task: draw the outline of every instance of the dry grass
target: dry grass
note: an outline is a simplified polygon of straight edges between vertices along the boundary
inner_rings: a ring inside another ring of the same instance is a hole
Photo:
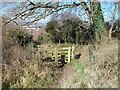
[[[82,54],[80,60],[71,62],[68,66],[72,66],[73,67],[72,69],[74,70],[69,70],[72,68],[68,68],[66,71],[66,72],[68,76],[62,78],[62,81],[58,87],[65,88],[118,88],[118,71],[117,73],[118,67],[118,41],[116,40],[114,40],[109,43],[103,43],[102,45],[98,45],[98,47],[95,51],[94,49],[95,59],[95,60],[90,59],[89,56],[88,50],[88,46],[77,47],[76,50],[76,52],[81,52]]]
[[[61,88],[117,88],[118,86],[118,79],[117,75],[118,59],[118,49],[117,40],[114,40],[110,42],[112,43],[102,43],[104,44],[98,46],[98,48],[94,51],[95,57],[95,61],[89,58],[88,48],[87,44],[86,46],[77,46],[76,49],[75,53],[77,53],[81,52],[83,54],[82,55],[80,59],[81,60],[73,61],[70,63],[64,68],[62,73],[63,73],[60,80],[58,80],[58,85],[56,85],[56,87]],[[9,51],[9,48],[7,52],[8,54],[11,52],[12,52],[11,56],[9,63],[5,62],[3,62],[3,87],[6,88],[41,88],[48,87],[57,80],[57,79],[60,74],[61,73],[59,68],[57,68],[57,64],[53,62],[39,62],[39,60],[33,57],[31,57],[31,54],[21,47],[19,46],[13,46],[15,47],[11,47]],[[48,47],[49,45],[45,44],[47,45],[41,45],[41,51],[45,51]],[[8,57],[5,59],[8,60]],[[52,45],[51,48],[53,48]],[[26,59],[29,58],[28,60]]]
[[[34,53],[36,54],[34,56],[31,52],[32,49],[31,46],[26,48],[26,47],[19,46],[21,45],[17,43],[15,44],[14,42],[16,41],[12,41],[9,35],[9,32],[10,30],[4,26],[2,34],[3,36],[3,41],[2,46],[3,44],[2,52],[3,50],[2,55],[3,58],[2,63],[2,88],[6,90],[8,90],[10,88],[40,88],[47,87],[51,84],[56,80],[60,73],[60,69],[57,67],[56,63],[52,62],[42,62],[41,57],[36,57],[38,53]],[[46,47],[44,47],[44,50],[42,47],[41,52],[44,52]],[[12,27],[11,29],[13,29]]]
[[[26,60],[21,58],[17,58],[14,60],[12,60],[12,62],[8,64],[3,63],[3,88],[40,88],[47,87],[50,83],[51,85],[53,81],[56,80],[57,77],[59,73],[59,69],[56,67],[56,63],[50,62],[52,63],[48,63],[42,62],[41,63],[36,60]]]
[[[6,35],[4,32],[3,45],[3,61],[2,65],[3,69],[2,77],[3,87],[5,90],[9,88],[44,88],[48,87],[56,81],[61,72],[56,63],[52,62],[40,62],[41,58],[45,57],[44,58],[48,56],[48,54],[44,53],[43,52],[47,51],[50,49],[54,48],[57,44],[52,45],[44,44],[40,46],[40,52],[41,50],[43,56],[39,58],[37,57],[32,56],[32,53],[28,50],[18,45],[13,45],[7,36],[7,32]],[[82,55],[79,61],[73,61],[67,65],[69,66],[67,67],[63,70],[63,74],[61,79],[60,79],[57,87],[66,88],[117,88],[118,86],[117,68],[118,66],[118,44],[117,40],[114,40],[109,43],[107,42],[97,46],[97,47],[98,48],[93,51],[92,51],[95,56],[94,60],[89,58],[88,47],[88,45],[80,46],[81,45],[76,45],[76,49],[75,53],[81,53]],[[72,44],[63,44],[59,46],[61,47],[66,46],[72,46]],[[35,53],[35,56],[38,56],[37,53]]]
[[[56,63],[52,62],[40,62],[40,58],[39,58],[32,56],[32,53],[27,49],[22,47],[18,44],[16,45],[12,45],[10,41],[7,37],[6,38],[3,43],[3,54],[2,71],[2,88],[6,90],[9,88],[42,88],[47,87],[51,84],[56,80],[60,73],[60,69],[57,67]],[[37,54],[36,52],[35,54]]]

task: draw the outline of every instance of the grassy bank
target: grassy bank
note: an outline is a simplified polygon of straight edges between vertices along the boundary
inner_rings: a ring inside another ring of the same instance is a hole
[[[103,43],[103,44],[98,46],[97,50],[94,50],[93,52],[95,56],[95,59],[91,59],[89,53],[88,48],[89,46],[78,47],[76,48],[76,52],[81,52],[82,54],[81,58],[79,60],[75,60],[71,62],[66,66],[67,68],[65,75],[62,76],[62,80],[60,80],[60,84],[56,87],[65,88],[118,88],[118,71],[117,73],[118,67],[118,44],[117,40],[114,40],[109,43]]]
[[[27,61],[23,60],[23,61],[22,61],[17,60],[13,61],[11,65],[8,65],[4,64],[3,67],[3,87],[4,89],[11,88],[44,88],[50,85],[55,81],[56,81],[60,74],[60,70],[56,65],[56,63],[42,63],[35,61]]]
[[[118,66],[118,41],[116,40],[108,41],[98,45],[97,44],[95,48],[91,45],[75,45],[74,43],[75,49],[75,54],[80,53],[81,53],[81,58],[77,60],[73,60],[68,64],[64,66],[62,72],[61,70],[55,62],[51,62],[48,60],[43,61],[43,58],[49,57],[47,53],[45,53],[46,51],[54,49],[56,46],[63,47],[69,47],[74,45],[68,43],[64,44],[59,44],[45,43],[40,45],[40,52],[35,52],[33,56],[31,43],[30,43],[25,47],[18,43],[13,42],[17,39],[15,38],[12,40],[8,34],[9,33],[3,32],[3,46],[2,51],[3,49],[2,57],[3,55],[2,68],[2,78],[3,86],[2,86],[5,90],[9,88],[45,88],[53,86],[53,87],[62,88],[117,88],[118,86],[117,68]],[[55,86],[54,83],[58,83]],[[36,57],[36,56],[40,56],[41,57]]]

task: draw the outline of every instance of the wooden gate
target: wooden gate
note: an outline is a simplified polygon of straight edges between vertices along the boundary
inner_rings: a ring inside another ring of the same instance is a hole
[[[74,53],[75,47],[73,45],[72,47],[58,48],[59,47],[55,48],[55,49],[52,53],[52,60],[53,58],[56,62],[62,58],[62,56],[64,56],[65,62],[69,63],[74,57]]]
[[[71,60],[74,59],[74,50],[75,50],[75,47],[73,46],[72,47],[62,47],[61,49],[60,47],[57,47],[53,49],[49,49],[49,50],[47,49],[47,51],[43,51],[43,53],[46,53],[48,57],[51,57],[52,60],[55,60],[55,62],[58,62],[59,60],[63,59],[62,56],[64,56],[64,60],[66,63],[69,63]],[[41,55],[40,56],[41,48],[38,45],[37,50],[35,52],[33,52],[34,57],[36,57],[36,58],[41,58]],[[35,53],[35,52],[37,52]],[[36,54],[37,53],[37,54]],[[44,57],[43,58],[44,58]]]

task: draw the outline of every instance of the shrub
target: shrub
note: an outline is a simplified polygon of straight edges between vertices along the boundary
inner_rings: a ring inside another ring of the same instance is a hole
[[[54,80],[56,80],[57,77],[59,73],[59,69],[57,68],[55,63],[49,63],[39,62],[30,51],[31,50],[27,51],[27,49],[31,49],[31,48],[33,45],[33,43],[28,43],[28,45],[25,41],[29,38],[26,38],[30,36],[25,36],[25,40],[21,40],[24,39],[24,35],[25,35],[29,35],[21,31],[20,32],[15,30],[16,31],[10,31],[6,34],[7,31],[5,30],[2,35],[3,35],[4,40],[3,43],[3,50],[2,54],[3,58],[2,69],[2,76],[3,74],[2,81],[2,88],[6,90],[10,88],[39,88],[46,87],[51,84],[52,84]],[[23,43],[23,45],[27,45],[27,47],[23,47],[21,43],[19,44],[20,41],[24,42]],[[14,42],[14,40],[19,40],[16,42]],[[22,38],[17,37],[19,36],[22,36]],[[12,43],[13,42],[15,43]]]
[[[22,46],[27,46],[31,41],[31,36],[26,32],[20,29],[15,29],[17,30],[13,30],[9,32],[9,36],[11,39],[13,43],[14,41],[14,44],[18,43],[19,44]]]

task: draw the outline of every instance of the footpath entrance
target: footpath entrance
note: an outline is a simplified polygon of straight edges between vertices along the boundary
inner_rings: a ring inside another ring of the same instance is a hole
[[[54,62],[57,62],[62,59],[64,59],[66,63],[69,63],[73,58],[74,60],[74,53],[75,47],[73,46],[71,47],[64,47],[60,48],[56,47],[52,53],[50,53],[48,54],[52,54],[52,59],[56,61]]]

